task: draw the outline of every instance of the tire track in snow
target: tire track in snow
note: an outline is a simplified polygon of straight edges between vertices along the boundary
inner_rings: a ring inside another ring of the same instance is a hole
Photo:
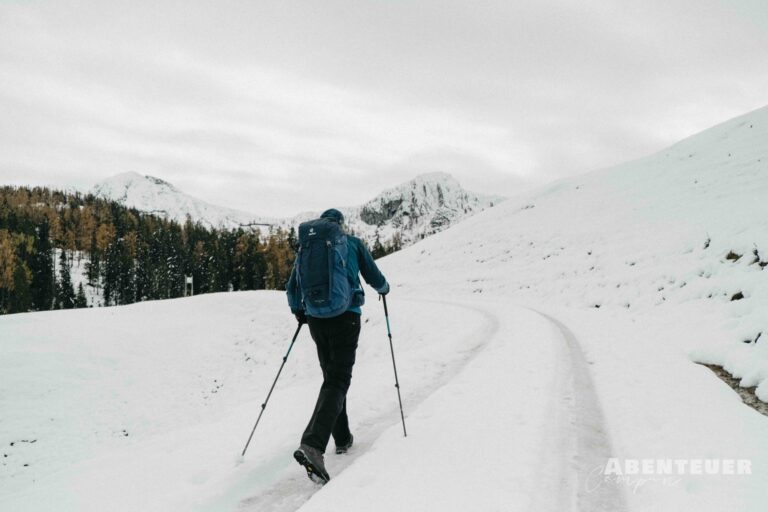
[[[480,342],[468,343],[470,347],[463,358],[427,385],[420,385],[403,396],[403,405],[407,423],[409,411],[417,409],[424,400],[447,383],[477,357],[496,335],[500,328],[500,321],[494,313],[467,303],[430,299],[400,298],[399,301],[417,304],[431,303],[459,308],[469,311],[483,318],[483,327],[466,340],[470,342],[480,339]],[[298,466],[287,476],[282,476],[262,490],[256,495],[240,500],[237,508],[238,512],[284,512],[296,510],[309,500],[321,487],[307,485],[307,478],[303,471]],[[337,475],[366,453],[383,432],[394,424],[393,419],[399,416],[390,411],[362,421],[358,425],[353,450],[342,456],[330,455],[326,457],[326,465],[331,475]],[[291,458],[287,451],[276,460],[264,461],[266,466],[279,466],[283,459]],[[296,465],[291,459],[291,468]],[[333,480],[328,485],[333,485]]]
[[[626,504],[620,488],[611,482],[600,485],[600,471],[612,454],[611,441],[604,422],[604,417],[589,369],[589,365],[578,340],[571,330],[556,318],[537,310],[526,308],[544,318],[559,330],[565,342],[572,371],[571,391],[572,399],[570,411],[571,422],[575,428],[561,432],[567,436],[572,436],[571,442],[575,445],[575,474],[564,475],[564,479],[571,480],[569,486],[574,494],[569,501],[571,505],[562,510],[575,510],[587,512],[612,512],[626,510]],[[562,470],[568,472],[569,464],[562,464]]]
[[[565,343],[566,356],[570,369],[569,391],[571,400],[568,420],[561,425],[562,438],[559,442],[564,446],[572,446],[575,451],[574,456],[575,468],[564,459],[560,465],[561,477],[565,486],[560,497],[559,511],[575,510],[587,512],[617,512],[626,510],[626,504],[620,487],[614,484],[600,484],[600,471],[613,454],[609,435],[605,426],[604,417],[585,355],[577,338],[567,326],[552,316],[531,308],[524,308],[540,316],[553,325],[560,333]],[[493,337],[500,329],[500,321],[496,314],[478,305],[471,305],[464,302],[440,300],[421,300],[426,302],[456,306],[482,314],[493,323],[492,331],[484,335],[485,342],[476,348],[472,357],[467,359],[451,376],[456,375],[490,343]],[[552,397],[554,404],[560,404],[556,397]]]

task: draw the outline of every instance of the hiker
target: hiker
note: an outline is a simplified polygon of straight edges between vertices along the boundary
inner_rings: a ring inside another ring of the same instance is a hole
[[[303,223],[299,228],[299,247],[293,269],[286,287],[290,309],[300,324],[307,323],[316,346],[323,377],[323,381],[313,413],[301,439],[300,447],[294,452],[294,458],[305,467],[311,480],[325,484],[330,478],[324,466],[324,452],[332,434],[338,454],[345,453],[353,444],[353,436],[350,431],[346,407],[346,395],[350,384],[360,329],[361,306],[364,302],[364,294],[358,274],[382,296],[389,292],[389,284],[376,265],[369,251],[360,239],[344,233],[342,212],[329,208],[319,219]]]

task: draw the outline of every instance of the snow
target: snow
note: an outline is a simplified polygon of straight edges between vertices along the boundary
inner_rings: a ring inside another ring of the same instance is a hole
[[[737,394],[697,361],[723,365],[765,399],[768,394],[768,281],[768,200],[768,109],[762,109],[715,127],[648,158],[567,180],[514,197],[378,262],[394,288],[387,300],[409,437],[403,437],[382,307],[372,297],[364,308],[363,326],[348,407],[356,445],[345,455],[326,454],[331,483],[321,488],[310,482],[291,457],[313,406],[320,380],[314,348],[306,330],[301,332],[245,458],[238,458],[296,327],[281,293],[268,291],[217,294],[119,307],[13,315],[0,317],[0,457],[0,510],[286,511],[415,510],[763,511],[768,495],[768,419],[741,402]],[[753,472],[747,475],[677,475],[673,478],[637,476],[605,481],[599,471],[610,460],[748,460]]]
[[[536,312],[518,308],[509,309],[506,304],[480,303],[492,328],[487,344],[450,383],[435,392],[408,417],[411,438],[402,441],[397,425],[389,429],[367,452],[365,457],[343,473],[301,510],[309,511],[332,510],[493,510],[517,507],[521,510],[572,510],[577,504],[576,490],[578,486],[575,469],[593,462],[593,454],[582,451],[583,461],[575,459],[580,435],[572,435],[576,396],[585,390],[575,381],[567,344],[556,325]],[[605,506],[588,510],[616,510],[623,500],[616,489],[605,488]],[[381,467],[399,469],[395,471],[381,471]],[[587,392],[586,401],[594,400]]]
[[[61,510],[168,510],[232,499],[216,496],[229,486],[243,486],[243,499],[251,496],[254,475],[266,489],[279,476],[294,476],[293,485],[301,485],[306,499],[314,489],[304,474],[296,475],[290,449],[300,436],[314,402],[319,373],[314,348],[306,331],[300,335],[242,466],[235,463],[295,329],[282,293],[264,291],[209,295],[120,307],[3,316],[3,336],[1,408],[16,413],[4,417],[0,445],[7,447],[0,504],[18,510],[44,510],[54,501]],[[398,322],[409,334],[409,345],[400,348],[402,372],[424,379],[420,387],[404,376],[401,385],[411,388],[406,397],[416,402],[444,383],[475,347],[468,340],[473,332],[483,332],[483,315],[468,315],[457,306],[452,330],[456,337],[441,344],[427,343],[430,325],[441,321],[440,311],[424,311],[420,317]],[[355,392],[349,396],[349,407],[359,411],[355,429],[361,450],[387,426],[396,399],[388,344],[382,314],[367,316],[356,365]],[[391,315],[400,315],[401,308],[393,304]],[[18,444],[21,439],[37,441],[32,444]]]
[[[395,234],[399,234],[402,240],[403,246],[408,246],[419,240],[445,229],[476,213],[502,202],[504,198],[497,196],[485,196],[466,191],[449,173],[435,172],[421,175],[396,187],[384,191],[375,198],[358,207],[342,208],[348,226],[372,245],[377,236],[384,242],[390,241]],[[372,218],[382,217],[381,222],[371,223]]]
[[[345,207],[337,206],[344,215],[349,229],[372,246],[378,237],[382,243],[390,243],[396,234],[401,238],[402,245],[406,246],[459,222],[465,218],[501,202],[503,198],[499,196],[486,196],[466,191],[450,174],[438,172],[423,174],[396,187],[386,190],[361,206]],[[227,229],[250,226],[268,229],[270,225],[284,229],[297,228],[300,223],[318,217],[321,212],[304,212],[289,218],[273,218],[216,206],[185,194],[169,183],[151,176],[143,176],[133,171],[114,176],[94,186],[91,192],[96,196],[116,201],[126,206],[165,217],[183,224],[188,217],[209,227],[223,227]]]
[[[126,206],[171,219],[181,224],[185,223],[188,216],[208,227],[223,227],[232,228],[253,224],[270,224],[277,223],[276,219],[259,216],[249,213],[213,205],[184,193],[169,183],[156,177],[141,175],[135,172],[126,172],[114,176],[95,185],[90,192],[97,197],[114,200]]]

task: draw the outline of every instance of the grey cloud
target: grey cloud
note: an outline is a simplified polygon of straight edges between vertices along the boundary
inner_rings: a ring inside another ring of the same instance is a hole
[[[71,183],[99,179],[126,170],[158,175],[203,198],[245,208],[253,203],[286,214],[327,204],[316,190],[331,190],[333,204],[357,204],[382,188],[424,171],[447,170],[480,192],[505,191],[637,157],[659,149],[691,133],[767,103],[768,5],[752,0],[565,1],[498,1],[471,3],[448,0],[400,1],[110,2],[54,1],[0,3],[0,177],[3,182],[42,179]]]

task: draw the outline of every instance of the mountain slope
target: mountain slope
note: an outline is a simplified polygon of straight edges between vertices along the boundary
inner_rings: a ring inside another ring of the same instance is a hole
[[[730,305],[730,298],[738,292],[761,301],[768,288],[760,285],[768,275],[764,270],[768,255],[768,145],[768,108],[764,108],[713,128],[647,158],[554,183],[542,189],[508,199],[504,203],[420,244],[417,259],[410,253],[390,257],[387,261],[418,267],[417,281],[403,286],[442,286],[460,292],[510,292],[529,298],[555,297],[567,290],[575,291],[563,304],[576,307],[610,306],[649,309],[667,302],[708,301],[719,306],[741,308],[750,301]],[[467,271],[458,274],[446,273],[447,268],[458,264]],[[675,275],[669,268],[684,268],[684,275]],[[456,243],[465,236],[468,242]]]
[[[373,241],[378,237],[383,242],[390,242],[396,235],[405,247],[419,240],[443,230],[476,213],[491,207],[501,202],[503,198],[496,196],[485,196],[466,191],[452,176],[446,173],[423,174],[398,186],[384,191],[376,197],[361,206],[342,209],[348,224],[353,231],[369,241]]]
[[[398,186],[385,191],[363,205],[355,207],[340,207],[352,232],[364,239],[372,246],[378,238],[381,244],[390,245],[394,242],[406,246],[459,222],[463,219],[500,202],[504,198],[479,195],[465,190],[453,177],[445,173],[433,173],[422,175]],[[182,223],[189,217],[194,221],[200,221],[206,226],[232,228],[254,226],[291,228],[306,220],[318,217],[321,212],[306,212],[290,218],[276,218],[256,215],[211,205],[184,193],[165,181],[149,176],[142,176],[136,173],[123,173],[97,184],[92,190],[93,194],[150,213],[162,215]]]
[[[208,227],[222,227],[233,228],[255,224],[276,224],[276,219],[257,216],[244,212],[213,205],[184,193],[166,181],[150,176],[143,176],[134,172],[126,172],[112,177],[97,184],[90,191],[95,196],[116,201],[125,206],[132,207],[145,212],[162,216],[183,224],[188,216],[194,221],[198,221]]]
[[[615,309],[654,315],[671,307],[694,304],[717,311],[725,329],[721,343],[697,349],[697,358],[722,365],[744,378],[743,385],[758,386],[757,395],[768,402],[768,344],[754,342],[759,336],[768,334],[768,325],[762,313],[768,301],[768,107],[711,128],[651,157],[555,183],[543,189],[517,197],[419,245],[420,257],[409,254],[392,256],[388,261],[415,271],[413,279],[402,285],[408,289],[441,287],[446,293],[513,294],[521,300],[537,303],[553,300],[565,307]],[[450,271],[457,266],[464,270],[460,273]],[[469,242],[457,243],[464,236]]]

